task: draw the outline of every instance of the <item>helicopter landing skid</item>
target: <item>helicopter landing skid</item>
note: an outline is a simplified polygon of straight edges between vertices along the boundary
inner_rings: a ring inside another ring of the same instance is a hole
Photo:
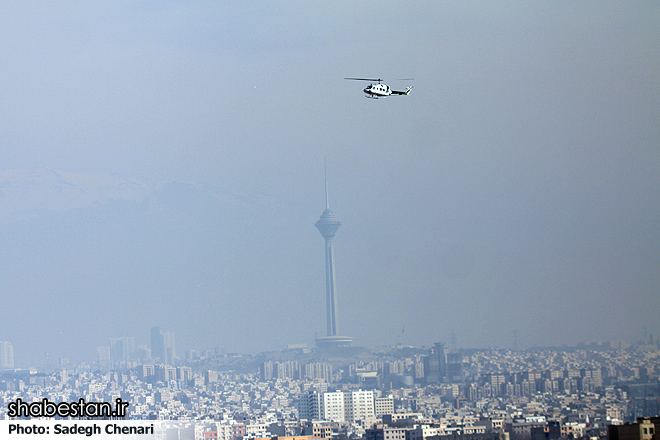
[[[366,98],[373,99],[378,99],[378,97],[373,95],[365,95]]]

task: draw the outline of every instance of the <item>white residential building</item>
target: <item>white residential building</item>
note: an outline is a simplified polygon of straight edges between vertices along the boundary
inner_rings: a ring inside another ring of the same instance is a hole
[[[353,423],[360,421],[375,421],[375,405],[373,391],[350,391],[344,392],[345,408],[345,421]]]
[[[309,420],[319,420],[339,422],[347,422],[354,423],[360,421],[375,421],[375,411],[373,391],[360,391],[347,391],[343,392],[339,391],[321,393],[317,391],[311,391],[306,395],[301,396],[298,404],[299,418]]]
[[[345,393],[341,392],[327,392],[322,394],[322,411],[319,419],[329,421],[342,422],[347,421],[345,416],[346,414]]]

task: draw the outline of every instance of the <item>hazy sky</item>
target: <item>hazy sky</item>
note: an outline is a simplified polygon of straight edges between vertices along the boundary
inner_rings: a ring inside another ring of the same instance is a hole
[[[340,333],[353,336],[357,345],[446,342],[453,330],[459,346],[512,346],[514,329],[521,346],[562,344],[594,339],[638,339],[645,330],[660,335],[660,4],[656,1],[407,1],[354,2],[174,1],[109,2],[3,1],[0,8],[0,170],[55,170],[73,176],[89,198],[69,205],[50,195],[51,204],[27,220],[8,220],[10,213],[35,208],[10,195],[12,173],[4,173],[0,204],[4,214],[0,288],[3,312],[0,339],[14,342],[17,361],[37,363],[45,356],[90,357],[109,337],[132,336],[146,344],[151,325],[176,333],[178,350],[222,347],[239,352],[279,349],[290,343],[312,343],[325,330],[323,240],[313,224],[323,210],[323,158],[327,158],[331,208],[343,223],[335,239]],[[89,190],[112,173],[131,181],[147,195],[142,202],[109,202]],[[415,85],[410,96],[373,100],[362,97],[366,84],[343,77],[416,78],[388,83],[394,88]],[[46,184],[38,179],[30,191]]]

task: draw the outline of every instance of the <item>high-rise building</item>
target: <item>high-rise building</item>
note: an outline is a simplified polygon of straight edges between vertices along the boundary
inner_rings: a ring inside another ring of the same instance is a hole
[[[98,347],[97,348],[97,355],[99,364],[103,367],[107,367],[111,366],[111,350],[109,346],[100,346]]]
[[[342,422],[346,421],[345,414],[345,394],[340,391],[335,391],[333,392],[326,392],[322,394],[321,405],[321,414],[320,419],[322,420],[338,422]]]
[[[347,346],[351,344],[353,338],[346,336],[339,336],[337,329],[337,305],[336,284],[334,258],[333,239],[341,223],[329,208],[327,177],[326,173],[325,186],[325,194],[326,208],[315,225],[325,240],[325,263],[326,285],[326,307],[327,337],[316,338],[316,343],[319,348],[325,348]]]
[[[173,332],[164,332],[163,335],[164,351],[163,362],[170,364],[174,364],[176,355],[175,346],[175,337]]]
[[[177,377],[176,372],[176,368],[169,365],[160,364],[155,366],[155,373],[156,379],[163,382],[167,384],[171,381],[176,381]]]
[[[299,395],[298,406],[298,410],[300,419],[309,420],[322,420],[322,400],[323,394],[315,391],[311,391],[306,394]]]
[[[444,343],[435,343],[433,348],[431,348],[429,356],[424,358],[424,371],[427,383],[439,383],[443,382],[447,375],[447,361]]]
[[[394,414],[394,399],[392,396],[386,397],[374,398],[374,406],[375,412],[374,416],[381,416],[385,414]]]
[[[272,361],[265,361],[260,367],[260,377],[262,381],[268,381],[274,378],[274,365]]]
[[[154,359],[162,359],[164,351],[164,345],[163,336],[161,332],[159,327],[153,327],[150,332],[151,348],[151,354]]]
[[[191,367],[181,366],[180,367],[176,367],[176,377],[178,381],[182,381],[187,382],[191,381],[193,377],[193,375]]]
[[[0,369],[14,369],[14,360],[13,345],[9,342],[4,341],[0,341]]]
[[[117,362],[123,360],[127,360],[131,358],[135,350],[135,341],[134,337],[124,337],[120,338],[110,338],[109,341],[110,353],[112,361]]]
[[[375,421],[375,415],[374,396],[373,391],[354,390],[352,391],[341,391],[325,392],[311,391],[306,395],[301,395],[298,404],[298,408],[301,419],[314,420],[321,420],[339,422],[347,422],[354,423],[358,421]]]
[[[173,364],[176,356],[175,347],[175,338],[173,332],[161,332],[159,327],[155,327],[150,330],[151,340],[151,354],[154,359],[157,359],[166,364]]]
[[[344,391],[345,411],[345,420],[353,423],[360,421],[375,421],[375,404],[373,391],[368,391],[359,390],[355,391]]]

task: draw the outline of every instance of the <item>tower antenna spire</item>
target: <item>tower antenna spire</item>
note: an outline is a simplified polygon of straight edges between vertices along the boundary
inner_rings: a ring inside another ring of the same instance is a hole
[[[324,160],[324,167],[325,187],[325,193],[326,209],[329,209],[328,187],[327,172],[327,163],[325,159]]]

